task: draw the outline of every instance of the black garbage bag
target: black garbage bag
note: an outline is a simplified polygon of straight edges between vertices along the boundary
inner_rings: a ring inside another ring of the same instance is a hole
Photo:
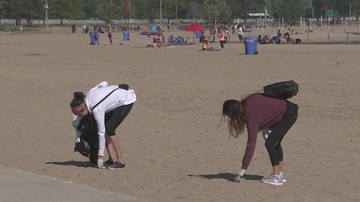
[[[98,146],[98,140],[97,125],[93,115],[90,115],[83,117],[77,129],[81,131],[80,142],[78,142],[75,146],[74,151],[79,153],[84,156],[89,158],[90,162],[95,165],[97,164],[98,152],[99,147]]]

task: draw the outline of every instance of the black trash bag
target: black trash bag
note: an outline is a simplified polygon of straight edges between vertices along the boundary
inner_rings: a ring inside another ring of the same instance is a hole
[[[77,129],[81,131],[80,142],[76,144],[75,148],[74,149],[75,153],[76,151],[78,152],[84,156],[89,158],[90,162],[95,165],[97,165],[98,151],[99,147],[98,144],[98,140],[97,125],[93,115],[88,115],[84,117],[83,117]]]
[[[78,152],[82,155],[86,157],[90,157],[90,146],[84,139],[80,137],[80,142],[77,142],[74,148],[74,152]]]

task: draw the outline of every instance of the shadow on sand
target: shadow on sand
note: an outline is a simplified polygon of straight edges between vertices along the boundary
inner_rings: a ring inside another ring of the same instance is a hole
[[[193,175],[189,175],[187,176],[194,177],[198,177],[208,179],[210,180],[215,179],[223,179],[227,180],[231,182],[239,182],[235,179],[237,178],[237,174],[231,173],[220,173],[216,174],[209,174]],[[260,180],[264,177],[263,176],[257,175],[246,175],[246,174],[240,179],[251,180]]]
[[[56,162],[46,162],[46,164],[51,164],[58,165],[69,166],[84,167],[93,167],[95,166],[88,161],[76,161],[70,160],[72,161]]]

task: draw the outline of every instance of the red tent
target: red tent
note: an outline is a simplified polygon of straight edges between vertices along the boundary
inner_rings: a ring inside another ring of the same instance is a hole
[[[190,24],[185,26],[184,25],[184,30],[186,31],[197,32],[201,32],[206,30],[204,27],[199,24]]]

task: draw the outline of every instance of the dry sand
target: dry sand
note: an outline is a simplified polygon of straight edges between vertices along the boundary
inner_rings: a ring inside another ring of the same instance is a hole
[[[360,76],[360,46],[339,44],[321,45],[258,45],[259,56],[244,56],[244,44],[237,43],[235,35],[225,47],[224,51],[202,52],[199,45],[192,45],[152,49],[143,47],[152,39],[133,31],[130,36],[131,40],[117,46],[122,39],[122,33],[114,32],[114,45],[110,46],[105,34],[101,36],[101,46],[89,46],[89,37],[79,33],[74,34],[55,28],[54,33],[26,33],[14,35],[0,32],[0,76],[1,106],[0,127],[1,131],[0,152],[1,166],[23,170],[63,179],[149,201],[319,201],[360,201],[360,132],[358,128],[360,116],[359,96]],[[293,79],[300,84],[299,94],[291,100],[300,106],[298,121],[284,139],[285,165],[284,169],[288,182],[282,186],[273,186],[261,183],[259,179],[271,173],[270,162],[264,144],[264,140],[259,136],[255,155],[247,172],[248,176],[239,183],[232,181],[240,167],[242,157],[246,144],[246,134],[237,139],[229,138],[224,122],[217,128],[221,115],[222,101],[231,98],[238,99],[261,88],[264,84]],[[128,83],[136,91],[138,99],[131,113],[118,130],[126,159],[127,168],[116,171],[89,167],[87,159],[73,152],[74,131],[71,124],[71,113],[69,106],[74,90],[86,91],[104,79],[113,84]],[[311,34],[312,39],[325,40],[328,32],[316,30]],[[165,32],[166,36],[174,34],[192,37],[191,32]],[[346,35],[339,26],[338,32],[329,31],[343,40]],[[298,28],[300,38],[307,41],[307,34]],[[360,41],[360,35],[351,35],[353,41]],[[252,35],[257,36],[262,30],[255,30]],[[277,32],[273,30],[266,30],[270,35]],[[219,43],[211,45],[219,48]]]

